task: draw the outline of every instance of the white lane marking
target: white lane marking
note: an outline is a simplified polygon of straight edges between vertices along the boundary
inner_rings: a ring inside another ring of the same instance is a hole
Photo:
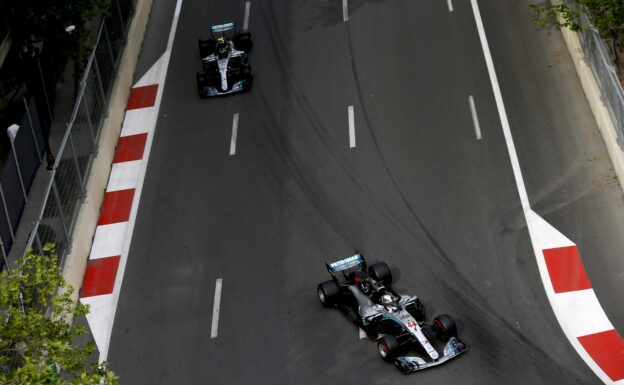
[[[453,7],[452,0],[447,0],[447,1],[449,12],[453,12]]]
[[[350,148],[352,148],[356,147],[355,131],[354,112],[354,107],[349,105],[348,110],[348,114],[349,134],[349,138]]]
[[[218,328],[220,308],[221,297],[222,285],[222,278],[216,279],[215,290],[214,301],[212,319],[211,334],[211,338],[216,338],[218,334]]]
[[[365,331],[361,328],[359,328],[359,339],[363,339],[367,337],[367,335]]]
[[[493,61],[485,33],[483,24],[477,2],[477,0],[471,0],[471,2],[480,40],[493,90],[506,143],[510,158],[514,175],[524,213],[530,209],[528,197],[522,175],[517,155],[503,101],[501,92],[495,71]]]
[[[469,98],[469,103],[472,116],[473,122],[474,127],[477,140],[481,140],[482,138],[479,121],[473,96],[469,94],[468,100]]]
[[[247,31],[248,29],[249,24],[250,8],[251,3],[250,1],[246,1],[245,6],[245,10],[243,27],[243,31]]]
[[[343,14],[343,18],[344,22],[347,22],[349,20],[348,9],[348,0],[343,0],[342,2]]]
[[[230,150],[229,155],[235,155],[236,149],[237,133],[238,129],[239,113],[235,113],[233,118],[232,131],[231,137]]]

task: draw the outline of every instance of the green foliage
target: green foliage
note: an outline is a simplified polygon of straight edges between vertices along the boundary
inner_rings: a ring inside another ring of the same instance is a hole
[[[550,4],[546,5],[529,5],[536,16],[531,20],[538,25],[544,25],[550,21],[555,21],[555,26],[559,28],[568,27],[574,30],[579,30],[581,27],[579,20],[580,14],[586,14],[589,16],[593,26],[599,30],[601,34],[612,37],[622,32],[624,25],[624,2],[620,0],[571,0],[569,4],[566,2],[554,5]],[[556,20],[557,16],[561,16],[562,21]]]
[[[0,384],[11,385],[51,385],[55,384],[92,385],[100,384],[111,385],[118,384],[115,375],[106,368],[106,364],[87,364],[89,358],[95,350],[95,344],[75,345],[74,338],[86,334],[86,328],[68,321],[77,316],[84,316],[89,308],[79,303],[76,307],[71,297],[73,288],[66,283],[57,264],[57,258],[52,247],[48,245],[44,257],[28,252],[20,259],[10,275],[5,271],[0,274]],[[56,375],[57,369],[61,370],[61,376]]]

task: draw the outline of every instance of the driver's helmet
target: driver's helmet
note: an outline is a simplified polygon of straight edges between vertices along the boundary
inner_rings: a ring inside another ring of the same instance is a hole
[[[216,47],[218,56],[221,58],[227,56],[229,49],[230,48],[225,39],[225,38],[221,36],[217,40]]]
[[[398,306],[393,297],[389,294],[385,294],[381,296],[381,301],[388,311],[392,313],[398,310]]]

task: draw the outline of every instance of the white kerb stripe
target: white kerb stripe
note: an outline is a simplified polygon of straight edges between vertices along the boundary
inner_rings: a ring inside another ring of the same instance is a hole
[[[478,6],[477,0],[471,0],[472,7],[477,27],[480,40],[493,90],[502,127],[513,170],[516,183],[523,209],[525,212],[530,209],[528,197],[522,175],[507,116],[503,101],[501,92],[495,71],[493,62],[485,33],[483,24]]]
[[[481,140],[482,138],[479,121],[473,96],[469,94],[469,103],[472,116],[473,124],[477,140]]]
[[[367,337],[367,335],[365,331],[361,328],[357,328],[359,329],[359,339],[363,339]]]
[[[249,30],[248,29],[249,23],[250,9],[250,5],[251,5],[250,1],[246,1],[245,6],[244,20],[243,27],[243,31]]]
[[[135,188],[137,184],[140,173],[142,159],[140,160],[130,161],[118,163],[114,163],[112,167],[107,188],[106,191],[115,191]]]
[[[123,250],[123,245],[126,233],[128,222],[117,223],[97,226],[96,229],[89,259],[92,260],[101,258],[121,255]]]
[[[453,9],[452,0],[447,0],[447,1],[449,12],[453,12]]]
[[[233,117],[232,131],[229,155],[235,155],[236,150],[237,132],[238,128],[239,114],[235,113]]]
[[[147,133],[149,128],[149,122],[153,114],[153,107],[143,108],[130,110],[126,110],[121,132],[120,136],[127,136],[145,133]]]
[[[349,136],[349,140],[350,148],[352,148],[356,147],[355,131],[354,112],[354,107],[349,105],[348,110],[348,114]]]
[[[342,0],[343,15],[343,19],[345,23],[346,22],[349,20],[348,9],[348,0]]]
[[[212,319],[211,332],[211,338],[216,338],[218,334],[218,328],[220,308],[221,297],[222,287],[222,278],[216,279],[215,290]]]
[[[605,331],[614,329],[604,312],[597,298],[593,289],[586,289],[577,291],[555,294],[553,300],[553,305],[565,321],[565,326],[572,335],[578,337]]]

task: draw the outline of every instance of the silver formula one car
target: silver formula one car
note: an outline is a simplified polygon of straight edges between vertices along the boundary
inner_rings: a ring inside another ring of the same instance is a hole
[[[348,318],[365,331],[369,337],[377,341],[378,352],[382,359],[395,364],[404,373],[414,372],[442,364],[454,358],[468,350],[467,346],[457,337],[456,327],[452,318],[445,314],[439,315],[430,323],[425,321],[425,307],[416,296],[400,295],[391,289],[392,277],[391,271],[384,262],[376,263],[367,268],[364,258],[358,253],[347,258],[325,265],[333,279],[319,284],[317,288],[318,297],[325,307],[336,307],[346,314]]]
[[[223,95],[250,90],[253,82],[253,77],[248,60],[248,53],[254,46],[249,32],[238,33],[233,22],[224,24],[211,26],[211,36],[207,39],[199,39],[198,43],[203,72],[197,73],[197,85],[200,98]]]

